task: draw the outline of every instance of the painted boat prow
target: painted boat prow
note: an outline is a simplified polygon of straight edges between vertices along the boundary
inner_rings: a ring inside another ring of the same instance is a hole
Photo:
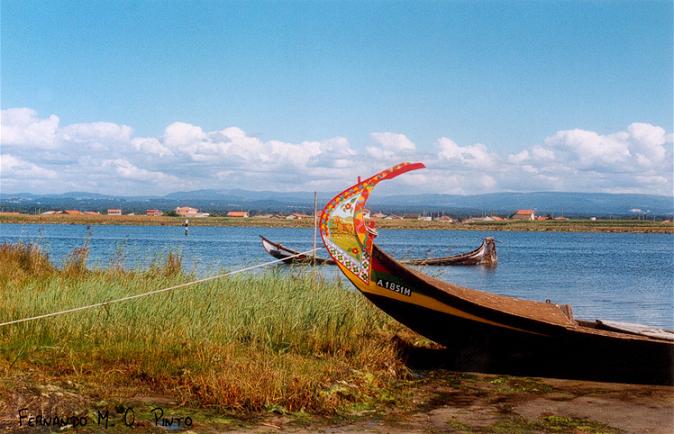
[[[420,163],[402,163],[365,180],[345,190],[330,201],[323,211],[320,223],[321,236],[328,252],[345,276],[374,304],[400,322],[418,333],[447,347],[457,367],[478,370],[503,369],[517,373],[626,382],[673,384],[674,343],[655,334],[646,335],[617,329],[598,322],[575,320],[570,306],[520,299],[466,288],[436,279],[398,262],[373,243],[377,233],[365,210],[365,205],[373,188],[380,182],[425,166]]]

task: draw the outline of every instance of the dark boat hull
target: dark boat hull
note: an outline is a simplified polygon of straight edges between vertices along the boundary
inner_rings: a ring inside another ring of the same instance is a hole
[[[523,375],[647,384],[673,385],[674,354],[670,345],[652,342],[627,342],[623,340],[599,338],[595,335],[581,336],[568,334],[552,337],[533,336],[507,330],[448,315],[422,307],[370,294],[363,294],[376,306],[417,333],[445,346],[447,350],[440,353],[443,357],[442,366],[450,369]]]
[[[588,379],[634,383],[674,385],[674,345],[670,342],[645,338],[625,339],[614,333],[562,327],[552,324],[537,324],[532,321],[510,318],[464,300],[459,300],[437,288],[418,275],[410,272],[375,246],[372,259],[375,276],[394,276],[401,287],[429,296],[443,304],[454,306],[460,313],[456,316],[408,302],[363,291],[366,297],[379,308],[414,331],[447,347],[449,351],[445,352],[446,362],[455,368],[482,371],[506,372],[515,374]],[[489,318],[513,328],[489,324],[462,317],[461,313]]]
[[[487,236],[478,248],[470,252],[447,257],[403,260],[399,262],[410,265],[428,266],[475,265],[496,266],[497,260],[495,242],[493,238]],[[320,265],[335,265],[335,261],[331,259],[320,258],[318,257],[314,260],[311,256],[303,255],[299,252],[272,241],[260,235],[263,247],[269,254],[277,259],[281,259],[285,264],[310,264],[314,263]]]
[[[323,210],[320,225],[322,237],[328,251],[346,277],[375,305],[409,328],[430,339],[447,347],[444,356],[452,367],[463,369],[514,373],[564,378],[579,378],[609,381],[672,385],[674,374],[674,331],[618,322],[584,321],[574,319],[570,306],[515,298],[462,287],[433,278],[390,257],[373,242],[376,235],[362,215],[366,202],[374,186],[379,182],[422,167],[420,163],[403,163],[379,173],[343,191],[329,202]]]
[[[473,251],[461,254],[445,257],[435,258],[402,260],[399,262],[408,265],[433,266],[464,265],[476,265],[495,266],[497,262],[497,258],[495,241],[492,237],[488,237],[483,240],[481,245]]]
[[[333,265],[335,264],[334,260],[317,257],[311,255],[301,254],[298,252],[287,248],[281,244],[275,243],[260,235],[263,247],[272,257],[282,260],[283,263],[290,264],[306,264],[329,265]]]

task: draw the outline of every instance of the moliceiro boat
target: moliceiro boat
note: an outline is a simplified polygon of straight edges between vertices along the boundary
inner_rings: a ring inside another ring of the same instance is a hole
[[[607,381],[664,384],[673,384],[674,332],[641,325],[604,321],[586,321],[573,318],[571,306],[526,300],[465,288],[434,278],[401,263],[379,248],[374,242],[377,233],[373,221],[364,218],[364,207],[374,187],[381,181],[391,179],[406,172],[425,167],[422,163],[402,163],[379,173],[343,191],[326,205],[320,221],[320,231],[325,247],[344,275],[375,305],[409,328],[447,348],[443,354],[449,367],[486,372],[503,372],[564,378],[581,378]]]
[[[335,264],[334,260],[317,257],[314,258],[312,255],[300,254],[300,252],[294,250],[286,247],[281,244],[274,242],[259,234],[264,250],[274,258],[283,260],[283,263],[291,264],[311,264],[313,263],[321,265],[333,265]]]
[[[411,265],[434,266],[461,265],[479,265],[494,266],[497,262],[497,257],[495,244],[495,240],[491,237],[486,237],[478,248],[472,251],[452,256],[433,258],[401,260],[401,263]],[[264,250],[276,259],[282,259],[284,263],[303,264],[311,264],[314,259],[311,255],[299,255],[300,252],[286,247],[279,243],[274,242],[259,234]],[[335,260],[316,257],[315,263],[321,265],[335,265]]]
[[[495,266],[497,262],[496,245],[494,238],[490,237],[485,237],[480,246],[474,250],[466,253],[445,257],[421,259],[412,259],[400,261],[399,262],[409,265],[436,266],[455,265],[478,265]]]

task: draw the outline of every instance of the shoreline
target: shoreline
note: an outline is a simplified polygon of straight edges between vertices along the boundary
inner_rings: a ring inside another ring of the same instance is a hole
[[[418,378],[400,381],[395,387],[396,393],[383,405],[339,411],[332,414],[323,414],[272,407],[261,411],[248,413],[190,405],[167,393],[158,393],[140,388],[114,388],[104,392],[84,379],[69,374],[65,379],[39,378],[34,373],[22,378],[6,378],[0,381],[0,388],[14,389],[12,397],[23,403],[32,403],[20,411],[0,403],[0,430],[14,431],[21,428],[33,433],[39,428],[35,422],[35,414],[41,414],[40,405],[53,408],[44,417],[76,418],[87,423],[81,429],[111,432],[167,432],[291,432],[300,434],[318,432],[403,433],[452,432],[470,433],[503,432],[645,433],[668,434],[674,429],[674,388],[667,386],[654,386],[536,377],[526,377],[440,370],[415,371]],[[81,431],[76,426],[68,430]],[[33,428],[28,427],[32,417]]]
[[[581,378],[540,377],[531,372],[457,370],[444,348],[412,332],[379,310],[359,294],[348,292],[339,281],[324,280],[310,274],[281,277],[273,274],[241,275],[195,284],[190,291],[174,291],[169,298],[147,298],[54,317],[47,323],[29,322],[10,325],[0,337],[0,431],[43,432],[45,419],[53,427],[78,432],[180,431],[199,432],[363,432],[386,433],[461,432],[466,433],[511,432],[671,433],[674,428],[674,388],[670,385],[626,384]],[[143,270],[127,271],[113,265],[106,269],[86,268],[87,249],[75,249],[61,269],[57,267],[38,248],[20,245],[0,247],[0,281],[6,282],[6,291],[0,291],[0,322],[54,311],[138,294],[188,281],[179,257],[171,255]]]
[[[540,232],[602,232],[633,233],[653,233],[674,234],[674,223],[665,221],[657,221],[613,219],[591,221],[587,219],[572,219],[564,221],[551,220],[543,221],[516,221],[494,222],[452,223],[441,221],[421,221],[412,219],[402,220],[376,220],[377,227],[381,229],[394,229],[489,231]],[[153,217],[141,215],[129,216],[86,215],[82,216],[62,215],[30,215],[0,214],[0,224],[61,224],[106,225],[163,226],[181,226],[186,218],[165,216]],[[202,217],[204,218],[189,218],[190,226],[236,227],[313,228],[313,218],[293,220],[265,218]]]

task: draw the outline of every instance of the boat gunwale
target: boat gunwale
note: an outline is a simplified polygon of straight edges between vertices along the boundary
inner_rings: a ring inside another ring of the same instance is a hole
[[[507,295],[495,294],[485,291],[464,287],[437,279],[420,271],[406,267],[380,248],[374,243],[373,248],[373,255],[382,256],[388,262],[386,266],[394,266],[396,272],[405,274],[423,285],[424,289],[430,288],[432,292],[427,295],[449,306],[457,307],[457,302],[461,309],[474,315],[515,327],[519,329],[529,330],[533,333],[541,333],[553,335],[562,335],[568,333],[578,333],[592,335],[598,335],[626,340],[636,340],[663,343],[674,346],[673,342],[669,340],[645,335],[603,329],[589,326],[591,320],[569,318],[559,305],[535,300],[523,299]],[[535,307],[542,308],[546,310],[557,309],[564,321],[551,321],[550,317],[542,313],[538,315],[524,315],[507,308],[507,305]],[[531,327],[527,327],[525,323],[542,326],[542,330],[536,330]],[[498,307],[487,305],[495,302],[505,304]]]

